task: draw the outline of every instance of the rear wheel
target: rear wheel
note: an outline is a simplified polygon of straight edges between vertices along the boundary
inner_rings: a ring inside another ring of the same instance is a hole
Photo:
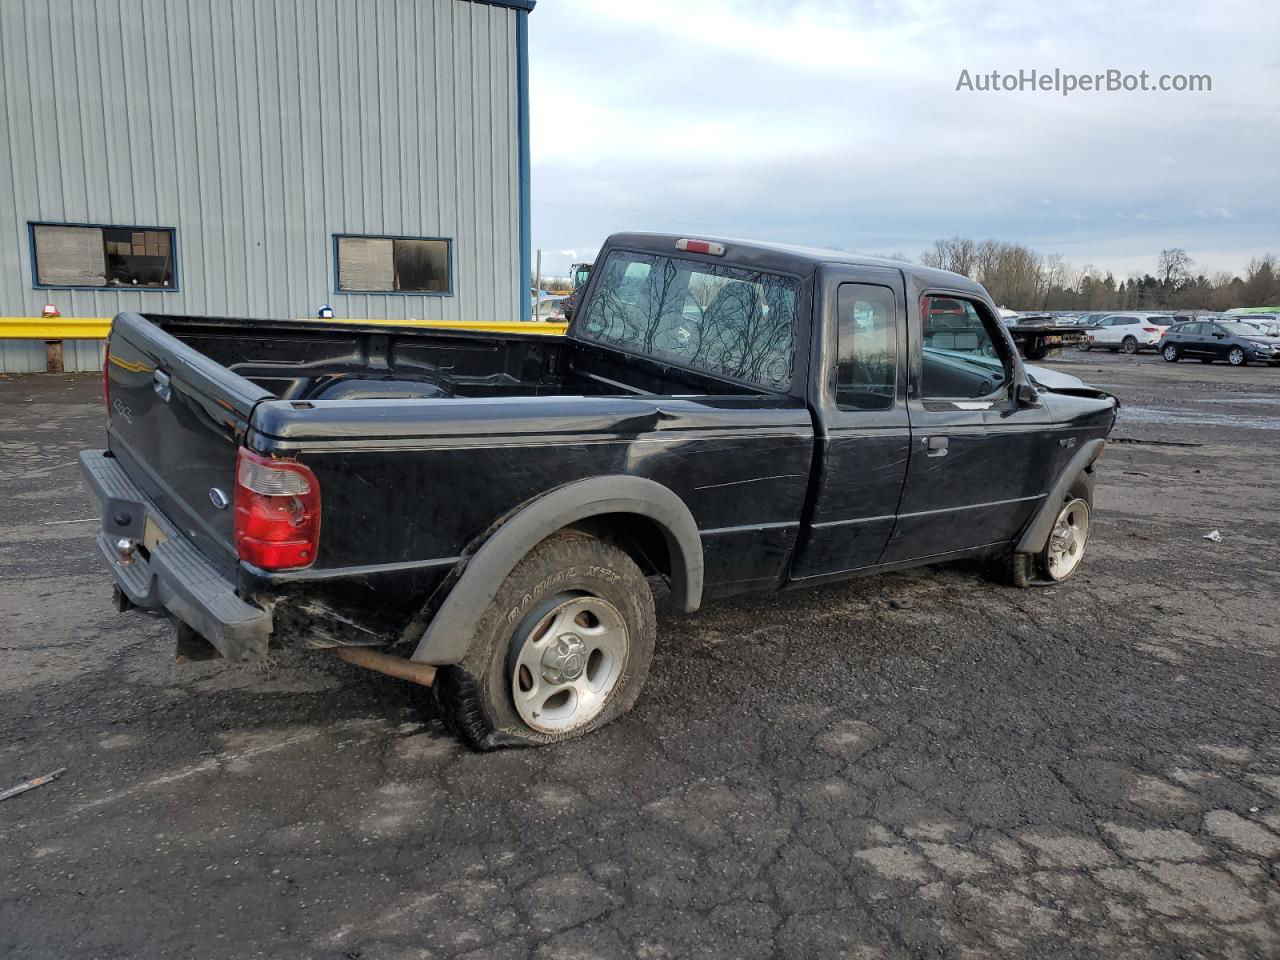
[[[1247,357],[1242,347],[1232,347],[1228,353],[1227,358],[1230,365],[1239,366],[1244,366],[1247,362]]]
[[[1165,346],[1162,352],[1162,355],[1165,360],[1169,362],[1177,362],[1180,358],[1180,352],[1176,346],[1170,344]]]
[[[484,750],[508,746],[545,744],[576,737],[600,728],[630,710],[637,700],[651,663],[656,634],[653,599],[646,577],[629,556],[614,545],[571,530],[544,540],[512,571],[477,624],[469,653],[459,665],[441,668],[434,688],[446,719],[472,748]]]
[[[1129,355],[1137,354],[1139,351],[1139,344],[1135,337],[1130,335],[1125,337],[1122,342],[1121,347],[1122,352]]]
[[[1082,352],[1086,352],[1090,351],[1093,345],[1088,339],[1086,339],[1079,342],[1076,348]]]

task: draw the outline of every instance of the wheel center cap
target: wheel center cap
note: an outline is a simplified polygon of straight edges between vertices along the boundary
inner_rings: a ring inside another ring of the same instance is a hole
[[[583,673],[586,665],[586,648],[582,639],[573,634],[562,634],[547,649],[542,658],[543,678],[551,683],[563,683],[575,680]]]

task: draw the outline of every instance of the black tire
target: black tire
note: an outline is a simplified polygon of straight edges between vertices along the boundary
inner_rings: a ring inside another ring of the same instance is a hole
[[[597,538],[575,531],[564,531],[540,543],[513,569],[476,625],[469,653],[459,665],[440,668],[434,689],[445,720],[472,749],[483,750],[554,743],[592,732],[631,710],[638,698],[649,670],[657,635],[653,596],[644,574],[624,551]],[[540,615],[565,599],[596,597],[615,607],[626,628],[626,657],[599,713],[582,725],[556,732],[538,731],[526,724],[516,709],[512,687],[512,659],[530,632],[537,629]]]
[[[1227,359],[1229,364],[1233,366],[1243,366],[1248,364],[1248,358],[1243,348],[1239,347],[1233,347],[1228,353]]]
[[[1163,359],[1169,362],[1178,362],[1181,357],[1181,353],[1175,345],[1170,344],[1165,346],[1162,352]]]
[[[1122,352],[1128,355],[1135,355],[1139,352],[1140,347],[1136,339],[1132,336],[1126,336],[1122,341],[1121,348]]]
[[[1082,352],[1089,352],[1092,348],[1092,343],[1087,339],[1078,342],[1077,349]]]

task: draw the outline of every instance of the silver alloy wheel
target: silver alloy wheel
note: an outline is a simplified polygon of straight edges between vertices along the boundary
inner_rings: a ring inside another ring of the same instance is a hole
[[[1228,360],[1231,365],[1243,365],[1246,359],[1243,348],[1237,347],[1231,349],[1228,355]]]
[[[534,730],[544,733],[566,733],[590,723],[604,709],[624,672],[628,654],[628,630],[622,614],[610,603],[592,595],[569,597],[539,620],[524,638],[511,670],[510,680],[513,703],[523,722]]]
[[[1163,356],[1166,361],[1173,362],[1179,360],[1177,348],[1172,345],[1167,345],[1164,349]]]
[[[1125,354],[1137,354],[1139,351],[1139,345],[1136,338],[1127,335],[1122,342],[1122,349]]]
[[[1076,569],[1083,557],[1090,530],[1090,508],[1085,500],[1077,498],[1070,501],[1064,505],[1054,525],[1044,552],[1044,564],[1049,577],[1056,581],[1066,580]]]

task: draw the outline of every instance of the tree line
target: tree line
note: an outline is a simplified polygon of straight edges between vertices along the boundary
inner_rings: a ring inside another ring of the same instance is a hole
[[[1075,269],[1058,254],[1044,255],[1022,244],[995,240],[979,241],[957,236],[938,240],[920,256],[924,265],[960,273],[983,284],[997,304],[1019,310],[1087,310],[1191,309],[1221,311],[1234,307],[1280,305],[1280,264],[1272,253],[1252,259],[1241,276],[1226,272],[1198,273],[1193,260],[1181,247],[1162,250],[1156,260],[1154,272],[1133,273],[1118,282],[1111,271],[1102,271],[1090,265]]]

